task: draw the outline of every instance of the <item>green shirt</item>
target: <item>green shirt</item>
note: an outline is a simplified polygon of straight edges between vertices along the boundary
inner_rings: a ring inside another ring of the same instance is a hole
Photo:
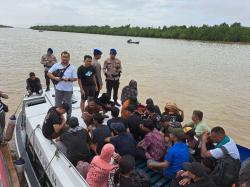
[[[202,121],[199,121],[201,122],[196,125],[195,126],[195,131],[197,136],[200,137],[203,132],[205,131],[210,132],[210,129],[206,123]]]

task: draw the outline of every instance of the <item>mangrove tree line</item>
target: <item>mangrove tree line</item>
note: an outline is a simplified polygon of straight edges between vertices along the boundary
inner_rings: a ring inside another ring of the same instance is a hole
[[[114,35],[124,36],[145,37],[161,38],[180,39],[195,40],[214,41],[237,42],[250,42],[250,27],[245,27],[238,23],[234,23],[230,25],[225,23],[220,24],[212,26],[204,25],[200,27],[194,26],[186,27],[188,26],[171,26],[169,27],[165,26],[156,28],[150,27],[144,28],[146,27],[132,27],[128,25],[118,27],[102,26],[81,26],[67,25],[63,26],[53,25],[42,26],[40,25],[36,26],[32,26],[31,29],[39,30],[56,31],[66,32],[87,33],[95,34]]]

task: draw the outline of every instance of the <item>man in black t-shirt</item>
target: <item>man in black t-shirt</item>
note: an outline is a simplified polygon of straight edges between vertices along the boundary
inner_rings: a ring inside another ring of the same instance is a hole
[[[42,128],[42,132],[44,136],[48,139],[54,139],[60,136],[61,133],[63,128],[65,127],[65,119],[63,115],[64,114],[69,110],[69,106],[67,103],[63,103],[61,106],[57,107],[51,107],[48,112],[45,118]]]
[[[60,141],[66,146],[67,152],[67,156],[68,158],[74,166],[76,166],[78,161],[83,160],[86,162],[91,162],[93,156],[90,151],[91,140],[87,130],[80,126],[79,125],[78,119],[75,117],[71,117],[68,122],[70,128],[60,136]]]
[[[26,81],[26,88],[29,94],[28,96],[31,96],[35,91],[36,93],[37,94],[42,94],[42,87],[40,81],[40,79],[36,77],[34,72],[30,72],[29,77]]]
[[[112,106],[111,109],[111,114],[112,118],[107,121],[107,124],[110,129],[111,129],[111,124],[114,123],[123,123],[125,125],[126,131],[129,131],[128,128],[124,122],[125,120],[120,117],[119,118],[120,109],[114,106]]]
[[[96,81],[95,73],[95,69],[94,68],[91,64],[92,60],[92,57],[89,55],[85,55],[84,58],[84,64],[79,67],[77,73],[78,79],[78,83],[80,88],[81,94],[81,103],[80,105],[82,113],[83,114],[85,106],[85,101],[90,97],[95,97],[95,93],[98,89]]]

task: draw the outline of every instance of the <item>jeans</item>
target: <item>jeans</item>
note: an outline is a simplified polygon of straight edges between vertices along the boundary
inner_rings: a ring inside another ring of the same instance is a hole
[[[55,106],[58,107],[63,103],[67,103],[69,105],[69,109],[67,113],[67,118],[68,120],[71,116],[72,110],[72,99],[73,91],[64,91],[55,89]]]
[[[111,93],[113,88],[113,100],[116,102],[118,98],[118,93],[119,83],[120,85],[119,80],[106,80],[106,83],[107,93],[110,97],[111,99]]]

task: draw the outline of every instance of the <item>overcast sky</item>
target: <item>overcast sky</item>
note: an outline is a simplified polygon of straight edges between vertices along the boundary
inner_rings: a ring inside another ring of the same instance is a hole
[[[234,22],[240,22],[246,26],[250,26],[250,0],[0,0],[0,24],[22,27],[27,27],[39,24],[78,25],[105,25],[118,26],[127,24],[131,24],[133,26],[154,26],[154,27],[166,25],[199,25],[206,24],[211,25],[218,24],[225,22],[230,24]]]

